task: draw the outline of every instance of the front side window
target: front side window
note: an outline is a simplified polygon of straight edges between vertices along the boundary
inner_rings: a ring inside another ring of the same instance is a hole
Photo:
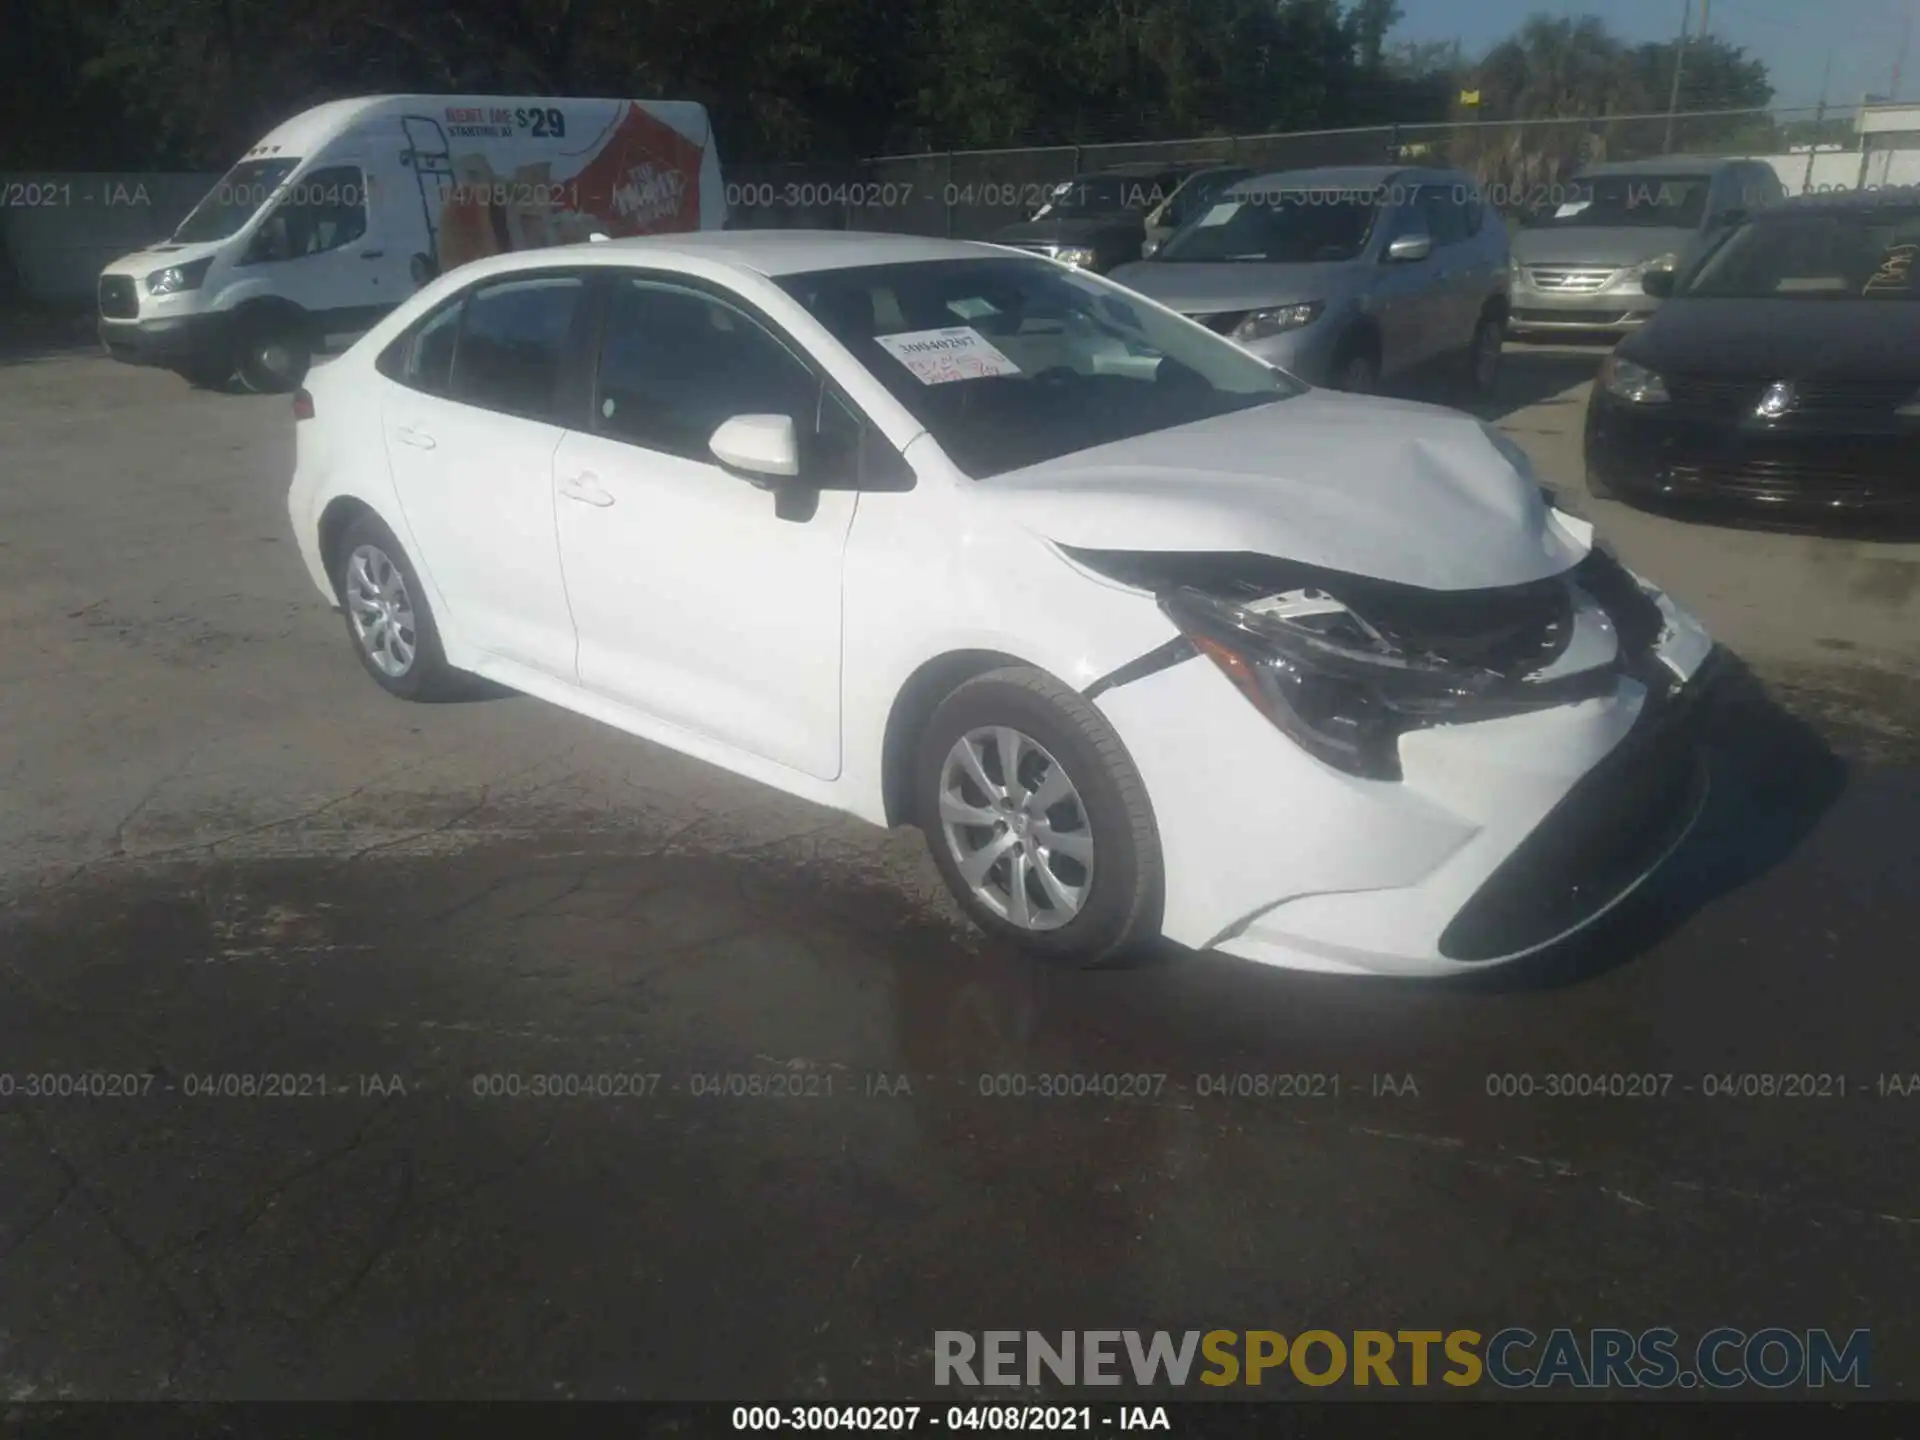
[[[1857,212],[1787,214],[1777,210],[1743,224],[1704,260],[1681,292],[1690,298],[1912,301],[1920,291],[1920,208],[1861,207]]]
[[[1419,207],[1436,247],[1464,242],[1473,233],[1463,196],[1452,185],[1430,184],[1422,187],[1419,193]]]
[[[1356,259],[1365,250],[1380,206],[1374,192],[1295,190],[1260,192],[1237,188],[1226,193],[1169,239],[1157,258],[1185,262],[1298,263],[1337,262]]]
[[[253,239],[248,256],[249,261],[284,261],[324,253],[362,239],[367,231],[367,197],[364,176],[356,165],[316,168],[285,187]]]
[[[578,276],[538,276],[492,283],[470,294],[462,306],[452,353],[447,396],[463,403],[538,420],[554,419],[561,366],[584,283]],[[414,354],[424,367],[430,358],[437,365],[439,341],[423,331]]]
[[[778,281],[907,408],[965,473],[983,478],[1095,446],[1279,401],[1301,392],[1296,382],[1238,347],[1188,322],[1140,303],[1129,291],[1047,261],[1008,258],[907,263],[797,274]]]
[[[803,442],[821,430],[822,407],[827,398],[819,378],[780,341],[743,310],[703,292],[649,280],[621,279],[612,291],[604,324],[594,398],[594,422],[597,432],[652,449],[712,463],[709,441],[725,420],[744,414],[784,414],[794,419],[796,434]]]
[[[297,157],[242,161],[223,176],[180,224],[172,238],[176,243],[201,243],[226,239],[237,233],[272,196],[301,162]]]

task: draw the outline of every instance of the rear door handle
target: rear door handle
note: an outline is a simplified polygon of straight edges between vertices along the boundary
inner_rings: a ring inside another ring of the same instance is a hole
[[[430,434],[407,426],[399,426],[394,431],[394,438],[403,444],[423,450],[433,450],[437,443]]]
[[[575,501],[603,508],[615,504],[615,496],[599,484],[597,476],[591,472],[583,472],[577,475],[561,480],[557,487],[561,495]]]

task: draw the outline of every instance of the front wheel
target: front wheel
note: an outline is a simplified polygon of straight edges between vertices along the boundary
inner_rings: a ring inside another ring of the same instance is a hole
[[[270,314],[242,320],[237,339],[237,372],[247,389],[256,393],[285,393],[297,388],[307,375],[312,359],[312,346],[304,325],[292,316]]]
[[[1159,841],[1143,781],[1117,735],[1088,701],[1035,668],[1011,667],[987,673],[961,685],[938,706],[921,737],[914,774],[917,811],[936,865],[954,897],[982,930],[1056,963],[1090,967],[1122,958],[1158,936],[1164,879]]]

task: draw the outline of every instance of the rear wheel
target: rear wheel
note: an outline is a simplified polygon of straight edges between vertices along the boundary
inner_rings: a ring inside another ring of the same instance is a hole
[[[241,320],[237,341],[237,370],[243,384],[254,393],[285,393],[297,387],[306,376],[312,361],[312,345],[304,322],[296,316],[271,312]]]
[[[1463,369],[1465,382],[1473,395],[1480,397],[1490,396],[1497,387],[1506,335],[1505,320],[1497,312],[1489,311],[1481,316],[1465,356]]]
[[[937,868],[958,902],[984,931],[1056,963],[1090,967],[1123,958],[1159,934],[1162,888],[1162,855],[1143,780],[1109,724],[1088,702],[1041,670],[1010,666],[967,681],[937,707],[920,740],[915,769],[915,805]]]
[[[394,536],[378,519],[368,513],[351,522],[337,547],[334,578],[350,638],[360,661],[378,685],[399,698],[422,701],[450,698],[462,691],[462,676],[446,663],[435,622],[416,572]]]

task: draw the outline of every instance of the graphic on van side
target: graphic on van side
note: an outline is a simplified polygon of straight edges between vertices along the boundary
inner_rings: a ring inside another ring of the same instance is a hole
[[[583,241],[595,232],[616,236],[695,230],[699,227],[703,147],[631,101],[620,118],[586,149],[567,152],[566,145],[578,143],[559,108],[491,111],[474,107],[447,107],[442,115],[409,115],[403,121],[431,247],[431,273],[438,273],[487,255]],[[496,135],[556,141],[551,157],[499,172],[487,150],[459,145],[460,140]]]

